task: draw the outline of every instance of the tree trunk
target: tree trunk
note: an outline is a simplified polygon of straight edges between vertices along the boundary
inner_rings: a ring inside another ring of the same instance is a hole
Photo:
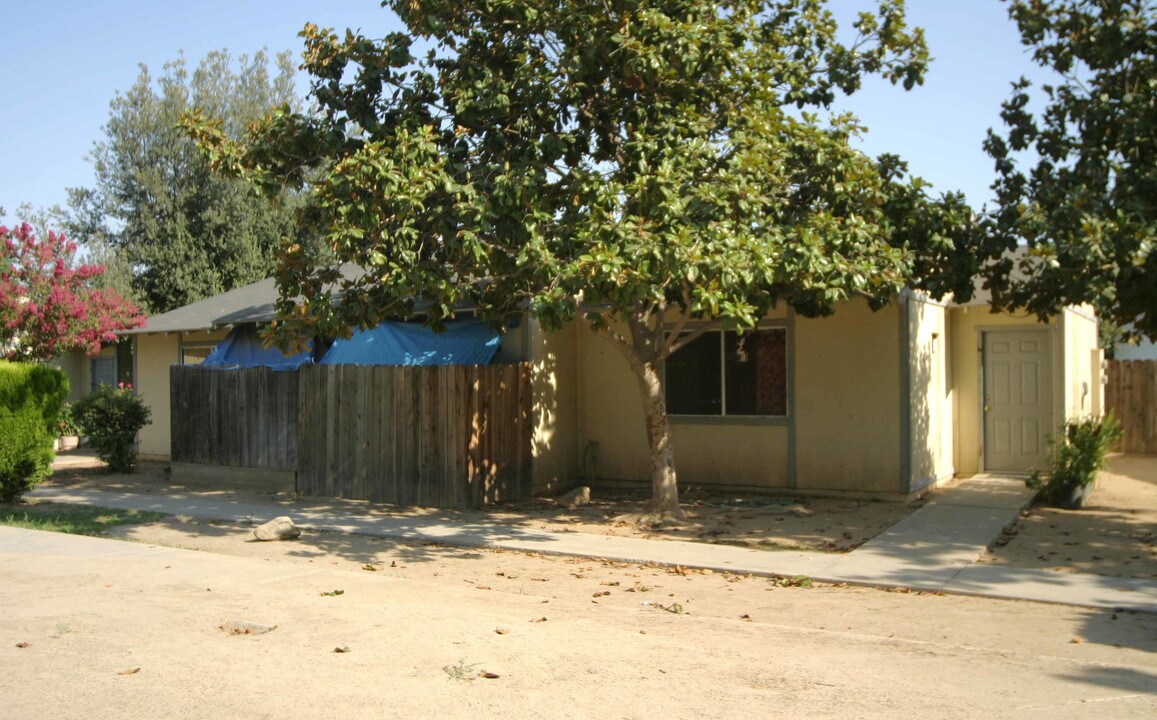
[[[633,365],[643,398],[647,434],[651,458],[653,492],[651,503],[651,513],[662,518],[683,518],[679,503],[676,471],[665,397],[658,364],[653,362],[634,362]]]

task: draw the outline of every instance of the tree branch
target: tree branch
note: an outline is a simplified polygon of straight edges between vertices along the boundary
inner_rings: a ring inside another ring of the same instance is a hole
[[[722,325],[721,321],[717,320],[713,320],[697,326],[688,333],[677,338],[673,341],[668,341],[665,348],[661,354],[660,359],[666,359],[707,332],[720,329]],[[674,337],[672,334],[668,337]]]
[[[617,331],[607,328],[604,333],[614,347],[620,351],[624,356],[633,366],[638,360],[633,344]]]
[[[662,342],[662,346],[659,350],[660,359],[664,359],[672,354],[673,350],[670,349],[670,339],[679,337],[684,330],[690,319],[691,291],[689,283],[684,279],[682,281],[681,292],[683,303],[683,310],[678,321],[670,333],[665,333]]]

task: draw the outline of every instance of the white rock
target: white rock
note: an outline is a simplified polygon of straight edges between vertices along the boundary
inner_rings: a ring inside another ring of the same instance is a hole
[[[591,489],[587,486],[578,486],[560,497],[557,501],[561,504],[575,507],[589,504],[591,500]]]
[[[286,540],[298,538],[301,534],[300,529],[296,527],[291,518],[287,516],[280,516],[257,527],[254,531],[254,537],[258,540],[263,541]]]

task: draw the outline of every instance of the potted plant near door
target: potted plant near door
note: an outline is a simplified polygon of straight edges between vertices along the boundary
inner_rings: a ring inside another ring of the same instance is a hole
[[[64,451],[76,449],[79,444],[81,430],[71,404],[65,403],[61,410],[58,421],[57,450]]]
[[[1053,458],[1047,477],[1042,477],[1041,471],[1034,471],[1027,483],[1029,487],[1038,490],[1040,498],[1046,502],[1067,509],[1079,509],[1085,505],[1094,486],[1098,472],[1104,467],[1106,454],[1122,434],[1121,426],[1111,411],[1100,419],[1092,417],[1067,421],[1060,441],[1052,440]]]

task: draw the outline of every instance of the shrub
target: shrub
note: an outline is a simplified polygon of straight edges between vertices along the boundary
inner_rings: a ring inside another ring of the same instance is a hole
[[[1041,478],[1041,471],[1035,471],[1028,482],[1029,487],[1039,490],[1043,500],[1052,503],[1064,503],[1075,489],[1091,485],[1096,479],[1097,473],[1104,465],[1105,456],[1111,447],[1122,435],[1121,425],[1111,411],[1103,419],[1089,418],[1070,420],[1066,422],[1061,442],[1052,441],[1054,455],[1047,478]]]
[[[65,403],[60,412],[57,424],[57,436],[78,436],[82,434],[79,424],[71,404]]]
[[[107,463],[110,472],[133,472],[136,468],[136,436],[139,430],[150,422],[151,411],[133,390],[131,385],[120,384],[115,388],[103,385],[96,391],[76,403],[74,411],[81,427],[100,458]]]
[[[57,424],[69,387],[66,376],[60,371],[40,365],[0,361],[0,502],[14,502],[51,472],[51,464],[54,457],[53,442],[57,434]]]

